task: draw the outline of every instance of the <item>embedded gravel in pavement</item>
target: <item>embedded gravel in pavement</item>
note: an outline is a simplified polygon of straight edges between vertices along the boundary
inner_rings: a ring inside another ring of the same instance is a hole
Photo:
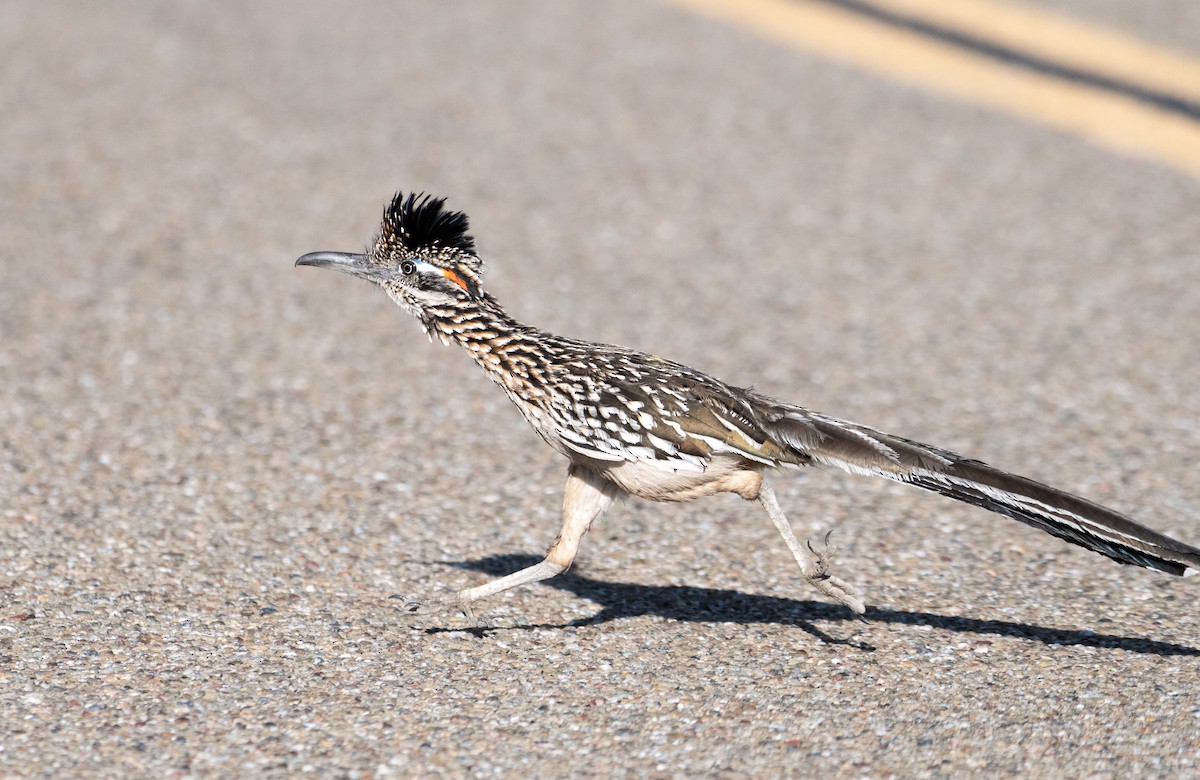
[[[361,248],[394,190],[431,190],[470,214],[493,292],[518,318],[564,334],[637,346],[796,403],[951,448],[1092,497],[1193,544],[1200,543],[1200,181],[1051,131],[844,68],[669,7],[646,3],[8,3],[2,11],[0,211],[0,775],[61,777],[282,776],[681,776],[936,775],[1195,776],[1200,758],[1200,620],[1195,582],[1121,566],[993,514],[879,480],[829,473],[779,474],[774,486],[800,537],[835,529],[839,575],[857,584],[870,605],[865,623],[809,592],[760,508],[729,496],[679,506],[627,501],[600,520],[571,573],[486,603],[491,630],[474,630],[460,617],[414,620],[400,601],[479,583],[533,562],[555,535],[565,466],[463,354],[428,344],[415,323],[365,283],[291,266],[304,251]]]

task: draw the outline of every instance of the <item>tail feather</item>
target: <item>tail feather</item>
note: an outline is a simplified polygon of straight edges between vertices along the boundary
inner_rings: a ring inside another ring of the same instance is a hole
[[[1037,482],[998,470],[977,461],[964,460],[954,464],[942,474],[915,474],[902,481],[1005,515],[1122,563],[1154,569],[1180,576],[1200,570],[1200,551],[1147,527],[1116,511]]]
[[[1001,471],[977,460],[968,459],[950,451],[888,434],[868,427],[817,414],[804,409],[761,398],[770,403],[757,409],[764,430],[776,443],[796,454],[796,463],[818,463],[856,473],[877,475],[930,490],[1017,520],[1122,563],[1185,576],[1200,572],[1200,550],[1145,526],[1120,513],[1090,501],[1027,478]]]

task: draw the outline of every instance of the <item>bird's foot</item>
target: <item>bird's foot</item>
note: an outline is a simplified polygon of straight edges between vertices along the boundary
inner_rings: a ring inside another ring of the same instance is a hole
[[[829,567],[837,553],[837,546],[830,544],[829,539],[832,531],[826,534],[821,551],[814,549],[810,541],[805,543],[814,557],[802,569],[803,576],[810,585],[830,598],[846,606],[858,615],[865,613],[865,604],[850,584],[829,573]]]
[[[402,596],[392,597],[401,599],[399,610],[406,614],[424,617],[428,617],[459,612],[463,614],[467,621],[474,628],[491,628],[490,623],[484,618],[477,617],[469,601],[463,599],[460,593],[445,597],[436,597],[424,600],[409,599]]]

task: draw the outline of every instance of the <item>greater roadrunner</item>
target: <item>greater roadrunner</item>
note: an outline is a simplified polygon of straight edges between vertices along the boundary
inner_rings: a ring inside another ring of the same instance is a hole
[[[923,488],[1008,516],[1120,562],[1187,576],[1200,571],[1200,550],[1156,532],[1109,508],[954,453],[778,401],[752,390],[737,388],[681,364],[622,347],[560,337],[515,321],[481,285],[482,266],[465,214],[444,209],[444,199],[400,193],[386,209],[379,234],[365,255],[320,251],[299,257],[295,264],[335,269],[371,281],[419,320],[429,337],[461,346],[508,395],[537,433],[569,460],[561,529],[542,562],[433,604],[408,603],[411,612],[457,608],[471,616],[471,605],[479,599],[560,574],[572,564],[583,534],[617,497],[629,494],[656,501],[683,501],[726,491],[760,503],[775,525],[811,586],[861,615],[865,605],[848,584],[827,571],[835,550],[827,543],[809,557],[796,539],[763,473],[780,467],[833,466],[853,473],[877,475]]]

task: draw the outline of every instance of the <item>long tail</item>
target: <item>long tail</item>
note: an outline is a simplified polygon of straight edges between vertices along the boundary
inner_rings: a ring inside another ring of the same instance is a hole
[[[868,427],[830,417],[759,396],[753,412],[769,437],[782,447],[792,450],[800,461],[837,467],[851,472],[877,475],[930,490],[1007,516],[1120,562],[1158,570],[1175,575],[1190,576],[1200,571],[1200,550],[1145,526],[1120,513],[1080,497],[936,447],[894,436]]]

